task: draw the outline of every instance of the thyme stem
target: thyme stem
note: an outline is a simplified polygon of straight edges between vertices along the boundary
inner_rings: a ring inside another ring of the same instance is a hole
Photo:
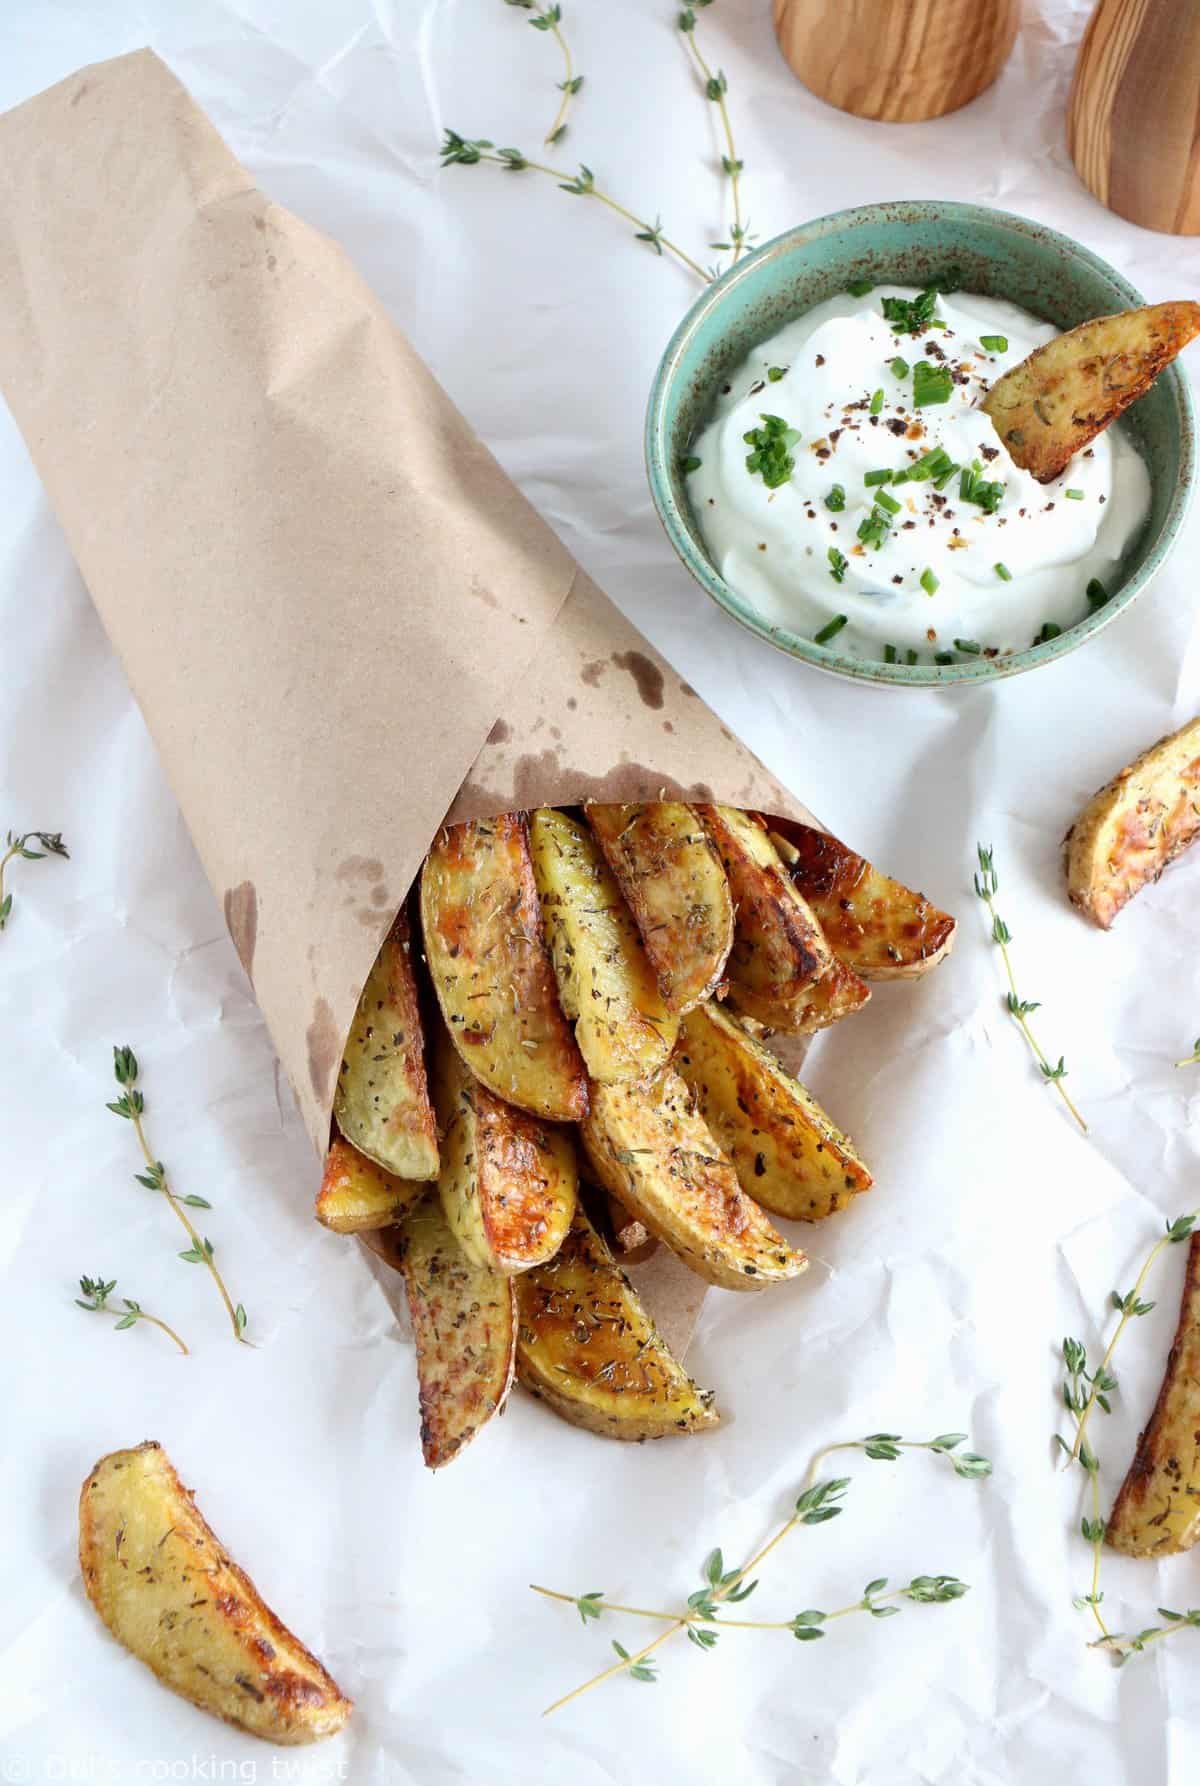
[[[737,155],[727,101],[724,77],[715,75],[697,43],[694,22],[682,33],[701,76],[705,93],[717,105],[727,151],[722,164],[728,174],[734,215],[730,239],[732,250],[731,265],[736,263],[745,246],[746,231],[742,217],[740,180],[743,164]]]
[[[60,833],[29,832],[24,834],[17,834],[9,830],[6,835],[6,847],[0,858],[0,933],[4,930],[12,910],[13,896],[11,892],[6,894],[4,888],[4,875],[8,864],[16,858],[33,861],[43,859],[49,854],[68,858],[69,854]],[[30,848],[33,841],[43,846],[39,849]]]
[[[673,1623],[682,1628],[690,1626],[713,1627],[714,1621],[700,1614],[681,1615],[675,1612],[632,1607],[599,1598],[593,1602],[597,1610]],[[723,1617],[718,1623],[720,1630],[738,1629],[794,1632],[795,1620],[757,1621]],[[834,1611],[823,1614],[822,1622],[827,1623],[868,1609],[861,1599]],[[574,1605],[578,1602],[575,1596],[531,1584],[531,1590],[547,1598]],[[877,1605],[904,1597],[907,1591],[902,1587],[872,1596],[872,1604]],[[554,1710],[552,1705],[545,1715]]]
[[[212,1254],[176,1196],[164,1172],[161,1178],[161,1191],[182,1224],[196,1252],[214,1280],[229,1317],[235,1338],[244,1344],[244,1335],[233,1302]],[[140,1113],[134,1108],[130,1118],[147,1167],[153,1170],[158,1163],[149,1147]]]
[[[560,140],[566,129],[566,121],[572,98],[578,90],[569,46],[557,20],[553,19],[549,28],[562,53],[566,75],[561,85],[562,97],[552,125],[543,140],[546,145],[551,145]]]

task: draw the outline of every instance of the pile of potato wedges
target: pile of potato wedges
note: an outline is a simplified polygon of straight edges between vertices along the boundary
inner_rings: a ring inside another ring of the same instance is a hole
[[[424,1461],[445,1465],[503,1405],[515,1377],[568,1421],[604,1436],[631,1440],[697,1431],[717,1421],[712,1402],[665,1347],[609,1246],[664,1244],[712,1285],[756,1291],[799,1275],[807,1262],[770,1219],[816,1221],[832,1215],[873,1182],[854,1146],[765,1044],[771,1032],[806,1036],[863,1008],[873,980],[924,974],[951,948],[954,920],[819,829],[722,806],[660,802],[510,813],[443,829],[428,852],[412,913],[402,911],[382,947],[360,999],[337,1081],[334,1131],[315,1210],[327,1228],[359,1236],[403,1275],[416,1345]]]

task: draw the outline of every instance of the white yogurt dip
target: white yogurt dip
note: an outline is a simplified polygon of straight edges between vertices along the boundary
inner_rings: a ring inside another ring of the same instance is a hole
[[[980,401],[999,375],[1059,332],[1004,300],[958,293],[936,299],[931,322],[910,333],[893,305],[891,321],[883,314],[884,300],[919,300],[917,289],[882,285],[862,296],[842,295],[819,305],[765,343],[726,381],[712,417],[694,443],[687,489],[712,561],[726,581],[772,624],[835,643],[838,650],[861,658],[924,662],[1020,650],[1077,622],[1110,593],[1118,561],[1146,518],[1151,497],[1147,467],[1119,426],[1104,431],[1053,481],[1044,485],[1013,465]]]

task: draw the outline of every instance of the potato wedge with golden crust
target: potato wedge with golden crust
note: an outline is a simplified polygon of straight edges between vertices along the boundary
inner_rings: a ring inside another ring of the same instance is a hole
[[[315,1208],[316,1219],[334,1232],[346,1234],[387,1226],[400,1220],[408,1207],[425,1192],[426,1185],[419,1181],[398,1178],[370,1160],[339,1135],[335,1135],[327,1154]]]
[[[277,1744],[306,1744],[331,1736],[345,1724],[353,1706],[321,1664],[266,1606],[251,1580],[225,1552],[158,1443],[150,1441],[103,1456],[82,1486],[79,1507],[79,1561],[88,1597],[113,1636],[175,1693],[252,1735]]]
[[[729,1000],[738,1010],[771,1027],[792,1032],[802,1020],[807,992],[830,971],[834,956],[813,913],[788,876],[759,815],[716,805],[697,808],[722,857],[735,903],[735,939],[728,965]]]
[[[507,1274],[525,1270],[554,1256],[568,1229],[576,1205],[577,1171],[574,1144],[568,1131],[550,1126],[495,1097],[473,1075],[443,1030],[434,1047],[434,1096],[441,1134],[442,1169],[437,1186],[449,1225],[471,1264]]]
[[[769,1051],[717,1005],[709,1003],[691,1012],[684,1021],[674,1066],[694,1095],[710,1132],[732,1161],[743,1190],[772,1213],[790,1220],[820,1220],[844,1207],[855,1194],[868,1190],[874,1180],[848,1137],[837,1128],[805,1087],[785,1070]]]
[[[592,1080],[603,1083],[643,1080],[657,1072],[669,1058],[677,1036],[677,1020],[666,1008],[633,918],[593,836],[574,819],[557,809],[543,808],[532,813],[530,824],[531,851],[545,928],[563,1009],[575,1023],[575,1037]]]
[[[700,1390],[673,1357],[605,1243],[579,1207],[564,1245],[554,1259],[514,1280],[518,1309],[517,1371],[521,1384],[567,1421],[606,1438],[637,1440],[696,1432],[719,1423],[710,1392]]]
[[[913,979],[927,973],[951,951],[957,920],[932,905],[925,896],[884,874],[830,834],[797,822],[772,818],[769,822],[773,841],[783,859],[793,883],[811,907],[838,959],[863,980]]]
[[[1167,1361],[1165,1375],[1149,1424],[1140,1436],[1134,1458],[1115,1503],[1106,1532],[1107,1544],[1127,1555],[1157,1557],[1189,1550],[1200,1538],[1200,1234],[1193,1234],[1190,1244],[1179,1321]]]
[[[982,404],[1015,464],[1045,484],[1064,470],[1072,457],[1146,391],[1158,375],[1200,331],[1200,303],[1181,301],[1147,306],[1088,321],[1035,349],[1025,360],[1002,375],[990,389]]]
[[[430,1190],[397,1227],[363,1233],[362,1239],[380,1258],[403,1274],[416,1351],[423,1458],[428,1467],[435,1470],[450,1462],[505,1404],[512,1383],[515,1359],[516,1311],[511,1278],[471,1263],[454,1237],[436,1190]]]
[[[755,1202],[742,1191],[735,1170],[700,1114],[691,1090],[672,1068],[648,1086],[593,1086],[590,1112],[581,1129],[586,1152],[600,1183],[637,1215],[644,1226],[671,1247],[691,1269],[711,1283],[734,1290],[756,1290],[799,1274],[808,1264],[803,1254],[790,1248]]]
[[[679,802],[655,802],[646,804],[590,805],[585,810],[587,819],[631,911],[667,1007],[682,1014],[712,995],[718,986],[733,943],[733,901],[718,852],[693,809]]]
[[[427,961],[445,1021],[458,1050],[477,1079],[497,1096],[548,1121],[575,1121],[585,1112],[587,1091],[584,1065],[559,1002],[554,973],[546,949],[525,815],[511,812],[496,819],[459,824],[441,832],[430,851],[421,877],[421,909]]]
[[[1093,796],[1065,838],[1065,861],[1069,898],[1100,928],[1107,929],[1131,897],[1159,876],[1200,834],[1200,718],[1150,747]]]
[[[438,1147],[425,1070],[422,1032],[407,918],[401,911],[381,948],[362,993],[346,1044],[335,1095],[334,1116],[343,1136],[358,1150],[398,1177],[420,1181],[437,1178]]]

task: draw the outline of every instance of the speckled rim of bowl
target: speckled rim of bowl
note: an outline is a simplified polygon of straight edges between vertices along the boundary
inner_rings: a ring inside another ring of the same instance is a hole
[[[749,254],[706,289],[679,323],[662,357],[651,388],[645,427],[645,458],[652,498],[670,542],[686,568],[721,608],[746,629],[795,658],[823,672],[883,687],[939,687],[994,681],[1049,664],[1080,647],[1124,613],[1160,569],[1173,546],[1187,513],[1196,482],[1196,429],[1194,409],[1186,377],[1175,362],[1159,378],[1173,397],[1179,424],[1179,472],[1158,535],[1140,563],[1127,573],[1106,604],[1055,638],[1021,652],[994,659],[977,658],[946,665],[895,665],[850,657],[767,620],[717,573],[689,526],[672,484],[670,443],[666,426],[667,403],[689,349],[712,317],[766,261],[780,262],[822,238],[884,221],[943,220],[1004,231],[1048,247],[1103,276],[1130,308],[1145,303],[1144,296],[1106,261],[1067,235],[1014,213],[953,201],[911,200],[868,205],[835,212],[792,228]]]

